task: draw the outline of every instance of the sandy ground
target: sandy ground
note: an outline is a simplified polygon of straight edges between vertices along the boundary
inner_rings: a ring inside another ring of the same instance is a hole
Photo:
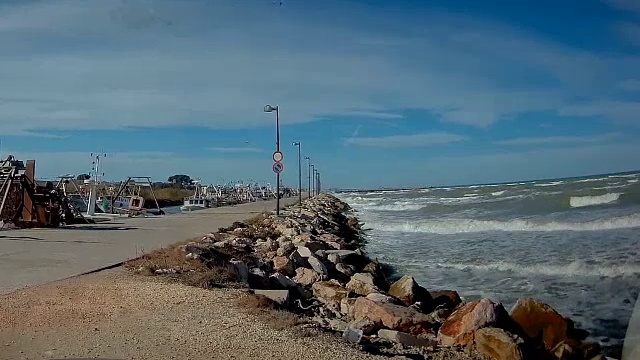
[[[367,355],[331,336],[304,337],[289,330],[276,330],[236,305],[234,299],[241,293],[236,289],[207,290],[164,281],[158,278],[132,275],[119,268],[113,270],[54,282],[0,296],[0,359],[46,359],[69,358],[132,359],[389,359]]]

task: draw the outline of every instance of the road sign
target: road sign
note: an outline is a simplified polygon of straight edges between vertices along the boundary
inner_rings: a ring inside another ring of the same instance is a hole
[[[272,168],[275,173],[280,174],[284,169],[284,165],[280,162],[275,162]]]
[[[277,151],[273,153],[273,158],[274,162],[278,163],[282,161],[283,159],[283,153],[279,151]]]

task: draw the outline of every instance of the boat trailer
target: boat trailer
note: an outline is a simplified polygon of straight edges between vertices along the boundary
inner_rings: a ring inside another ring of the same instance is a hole
[[[89,221],[76,211],[61,189],[57,188],[52,182],[46,182],[43,186],[35,180],[35,160],[19,161],[11,155],[0,162],[0,219],[3,229],[8,223],[20,228],[49,227],[57,227],[64,224],[88,223]]]

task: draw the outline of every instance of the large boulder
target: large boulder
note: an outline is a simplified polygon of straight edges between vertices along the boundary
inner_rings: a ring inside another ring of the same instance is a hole
[[[345,288],[338,282],[334,280],[315,282],[312,286],[313,294],[318,300],[326,305],[330,310],[340,311],[340,307],[342,299],[346,298],[348,294],[348,290]]]
[[[392,284],[389,289],[388,293],[402,301],[405,305],[409,306],[417,302],[421,302],[421,307],[426,313],[433,309],[433,299],[429,292],[418,284],[413,277],[405,275],[400,279]]]
[[[312,255],[307,258],[307,261],[313,270],[325,277],[329,274],[329,271],[325,264],[320,260],[316,257]]]
[[[462,301],[459,295],[456,291],[452,290],[438,290],[432,291],[430,293],[433,299],[433,303],[434,307],[442,306],[449,309],[453,309],[463,302]]]
[[[359,295],[365,296],[372,293],[381,293],[380,289],[374,285],[374,279],[372,275],[368,273],[356,273],[346,285],[347,289]]]
[[[288,257],[284,256],[277,256],[273,258],[273,269],[277,272],[281,273],[285,275],[289,275],[289,276],[294,274],[294,269],[295,269],[293,261]]]
[[[485,327],[501,327],[508,323],[509,316],[502,304],[494,302],[488,299],[483,299],[465,304],[456,310],[442,325],[439,330],[438,337],[441,344],[445,346],[461,345],[465,346],[473,342],[474,338],[474,333],[478,330]]]
[[[427,333],[432,333],[435,325],[432,319],[428,316],[419,312],[415,309],[390,303],[378,303],[365,297],[361,297],[356,300],[353,311],[355,320],[366,319],[381,323],[387,328],[416,335]]]
[[[520,298],[512,308],[510,312],[511,317],[522,329],[525,334],[532,338],[536,338],[540,336],[545,347],[550,350],[554,348],[564,340],[567,339],[567,334],[570,327],[570,322],[547,304],[531,298]]]
[[[313,270],[306,268],[297,268],[295,271],[296,275],[292,280],[297,283],[304,286],[309,286],[314,283],[322,280],[322,276]]]
[[[496,328],[483,328],[475,331],[474,339],[478,352],[494,360],[522,360],[524,352],[523,350],[524,340],[516,335],[511,334],[502,329]]]

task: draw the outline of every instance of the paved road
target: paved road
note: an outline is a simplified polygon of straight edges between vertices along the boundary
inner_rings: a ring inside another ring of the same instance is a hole
[[[188,213],[149,218],[126,218],[98,224],[50,229],[0,230],[0,293],[6,293],[17,289],[60,279],[118,263],[157,248],[214,231],[235,221],[243,220],[263,211],[272,211],[275,207],[275,200],[195,211]],[[281,206],[297,202],[297,198],[281,199]]]

